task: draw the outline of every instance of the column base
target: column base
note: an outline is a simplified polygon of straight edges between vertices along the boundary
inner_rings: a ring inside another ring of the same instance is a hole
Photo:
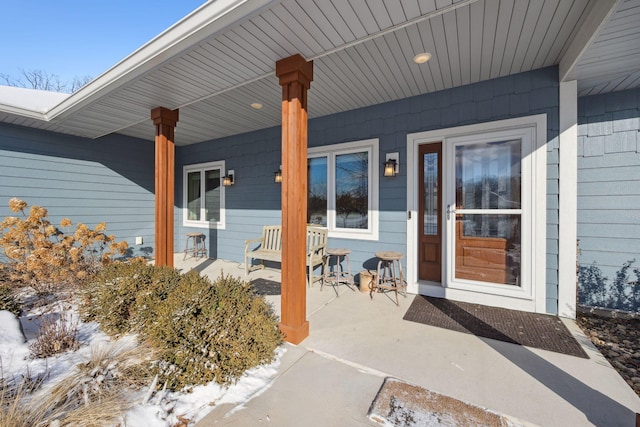
[[[285,334],[285,341],[286,341],[292,344],[298,344],[304,340],[305,338],[309,336],[309,323],[310,322],[306,321],[300,325],[296,327],[291,326],[279,323],[279,330]]]

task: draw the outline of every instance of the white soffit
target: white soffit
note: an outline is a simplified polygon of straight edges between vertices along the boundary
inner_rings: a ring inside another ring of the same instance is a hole
[[[616,2],[615,9],[586,51],[580,57],[575,66],[564,80],[578,80],[578,96],[592,95],[640,87],[640,0],[625,0]]]

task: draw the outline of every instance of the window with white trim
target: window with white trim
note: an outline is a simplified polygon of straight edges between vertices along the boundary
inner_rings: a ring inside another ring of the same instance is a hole
[[[331,237],[378,240],[378,139],[371,139],[308,149],[308,199],[307,222],[327,227]]]
[[[224,161],[206,163],[184,166],[183,171],[183,225],[188,226],[214,228],[224,228],[225,218],[224,188],[221,183],[225,172],[225,166]]]

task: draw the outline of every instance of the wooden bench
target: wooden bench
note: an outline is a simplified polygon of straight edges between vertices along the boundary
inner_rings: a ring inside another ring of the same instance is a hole
[[[247,276],[252,269],[249,260],[261,260],[260,268],[264,269],[264,260],[269,261],[282,262],[282,244],[281,233],[282,229],[280,225],[275,225],[271,226],[263,226],[262,238],[245,240],[245,271]],[[324,259],[326,252],[328,236],[328,230],[315,226],[307,226],[306,263],[308,268],[309,282],[310,287],[313,283],[313,271],[315,266],[323,265]]]

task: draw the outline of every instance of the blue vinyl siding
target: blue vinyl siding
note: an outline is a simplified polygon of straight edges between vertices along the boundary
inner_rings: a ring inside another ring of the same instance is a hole
[[[15,215],[8,208],[8,202],[13,196],[24,200],[30,205],[39,205],[48,209],[50,221],[57,225],[61,219],[67,217],[75,224],[82,222],[91,227],[102,221],[107,222],[107,233],[115,235],[118,240],[124,240],[129,243],[132,255],[151,255],[154,247],[154,143],[117,135],[113,135],[94,140],[36,130],[17,126],[0,124],[0,217]],[[143,236],[143,245],[135,246],[135,236]]]
[[[176,148],[176,233],[175,242],[177,251],[183,251],[185,243],[185,233],[192,231],[205,232],[209,257],[244,262],[244,240],[260,237],[263,225],[281,223],[280,185],[274,182],[274,173],[281,165],[280,152],[281,135],[279,127],[221,139],[214,141]],[[183,166],[185,165],[225,160],[226,170],[234,169],[235,173],[235,185],[225,188],[226,225],[224,230],[185,228],[183,224]]]
[[[640,312],[640,285],[631,284],[639,280],[640,258],[640,89],[635,89],[580,98],[578,104],[578,222],[577,226],[580,251],[579,260],[580,273],[579,300],[583,304]],[[634,261],[625,272],[624,264],[630,261]],[[606,295],[603,301],[595,296]]]
[[[558,90],[557,67],[538,70],[313,119],[309,123],[309,147],[315,147],[374,138],[379,139],[379,242],[333,238],[329,245],[351,248],[352,271],[373,267],[373,254],[379,250],[396,250],[406,253],[406,134],[536,114],[547,114],[547,224],[546,239],[547,255],[546,276],[548,313],[557,313],[558,183]],[[0,216],[10,215],[6,204],[11,197],[21,197],[29,203],[47,206],[54,224],[64,217],[92,226],[103,220],[107,222],[109,232],[130,243],[134,254],[152,254],[154,243],[154,147],[152,142],[115,135],[92,140],[2,124],[0,128]],[[197,229],[206,233],[210,257],[243,262],[244,241],[259,236],[263,225],[280,223],[280,185],[273,182],[273,173],[280,166],[281,127],[176,148],[176,180],[175,251],[182,251],[186,233],[195,229],[182,227],[182,166],[224,159],[227,170],[235,169],[236,185],[226,188],[226,225],[224,229]],[[595,153],[629,149],[636,118],[624,107],[614,111],[597,111],[597,116],[620,118],[609,126],[591,123],[597,139],[610,130],[622,134],[616,141],[589,151]],[[394,178],[381,177],[382,160],[387,152],[400,152],[400,175]],[[138,248],[134,244],[136,236],[143,236],[144,244]],[[580,134],[583,153],[588,129]],[[637,200],[627,197],[624,203],[633,207]],[[587,182],[578,191],[585,191],[593,183]],[[628,219],[621,217],[617,223],[628,224]]]
[[[547,287],[547,313],[557,313],[558,181],[558,103],[558,75],[556,66],[464,86],[313,119],[309,123],[308,143],[310,147],[322,146],[374,138],[379,138],[379,203],[380,219],[379,242],[347,239],[330,239],[330,246],[352,249],[351,267],[354,272],[371,267],[373,254],[380,250],[397,250],[406,253],[406,194],[407,134],[418,132],[538,114],[547,114],[547,141],[548,169],[546,198],[548,202],[546,239],[547,253],[546,279]],[[178,251],[183,248],[186,232],[194,230],[182,227],[182,166],[190,164],[221,160],[226,160],[226,169],[235,169],[237,183],[226,190],[226,228],[222,230],[199,230],[209,234],[209,255],[243,263],[244,239],[259,237],[262,225],[280,223],[280,185],[273,183],[273,173],[280,165],[281,128],[277,127],[227,138],[176,148],[176,170],[177,188],[176,243]],[[385,153],[400,152],[400,174],[394,178],[383,178],[381,168]],[[312,82],[309,97],[314,97]]]

